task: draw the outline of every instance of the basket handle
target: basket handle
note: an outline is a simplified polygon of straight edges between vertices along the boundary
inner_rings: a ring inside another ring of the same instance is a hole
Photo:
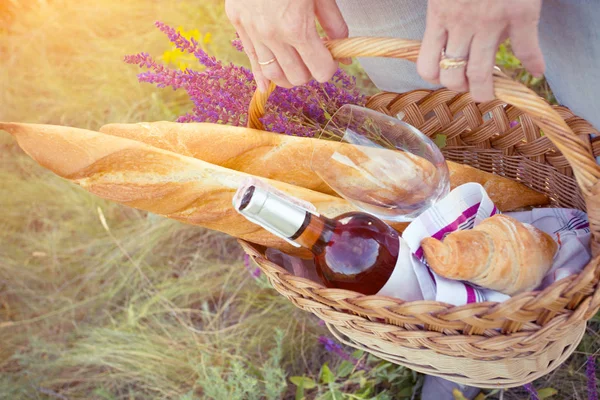
[[[568,161],[572,169],[586,201],[588,216],[592,234],[594,238],[592,248],[594,255],[600,254],[600,185],[596,185],[600,179],[600,168],[591,154],[589,143],[585,143],[583,139],[575,134],[555,110],[534,92],[522,84],[511,79],[496,69],[493,78],[495,95],[497,99],[517,107],[530,116]],[[331,40],[325,42],[334,59],[357,57],[381,57],[406,59],[414,62],[418,59],[421,41],[395,38],[373,37],[355,37],[345,39]],[[276,86],[271,83],[267,92],[263,93],[256,91],[250,103],[248,121],[248,127],[263,130],[264,128],[260,120],[264,113],[266,103],[270,95]]]

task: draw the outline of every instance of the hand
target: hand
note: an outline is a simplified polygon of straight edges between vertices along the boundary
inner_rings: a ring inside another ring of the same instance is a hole
[[[268,79],[280,86],[290,87],[304,84],[313,78],[320,82],[325,82],[331,79],[337,70],[338,66],[325,46],[316,29],[315,16],[331,40],[348,37],[348,28],[338,8],[335,0],[226,0],[226,11],[228,17],[235,27],[247,54],[259,89],[263,92],[267,90]]]
[[[545,67],[538,39],[538,25],[541,8],[541,0],[429,0],[426,29],[417,65],[418,71],[422,78],[432,83],[441,84],[452,90],[463,92],[470,90],[474,100],[478,102],[494,100],[492,73],[495,63],[495,56],[500,43],[509,38],[515,55],[532,75],[539,77],[543,75]],[[447,58],[468,58],[467,66],[453,69],[440,70],[439,64],[444,48]]]

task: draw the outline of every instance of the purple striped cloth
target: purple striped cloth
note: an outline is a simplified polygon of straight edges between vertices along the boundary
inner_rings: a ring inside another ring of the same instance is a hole
[[[423,299],[443,302],[455,305],[460,305],[485,301],[503,301],[510,297],[495,291],[475,287],[469,284],[440,277],[427,267],[420,244],[421,240],[426,237],[433,237],[441,240],[448,234],[457,230],[471,229],[485,219],[497,213],[497,209],[481,185],[474,183],[468,183],[454,189],[443,199],[423,213],[408,226],[402,236],[412,254],[412,266],[420,287]],[[558,242],[559,248],[550,271],[538,289],[542,289],[556,281],[581,271],[591,258],[589,243],[590,239],[590,231],[586,214],[579,210],[556,208],[542,208],[529,211],[508,213],[505,214],[524,223],[528,223],[549,234]]]

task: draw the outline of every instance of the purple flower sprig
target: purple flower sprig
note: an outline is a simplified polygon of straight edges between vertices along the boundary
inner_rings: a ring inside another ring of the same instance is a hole
[[[597,384],[596,375],[596,368],[595,359],[592,355],[587,358],[586,369],[587,382],[588,396],[588,400],[598,400]]]
[[[244,254],[243,261],[246,268],[255,279],[259,278],[261,276],[261,272],[260,268],[256,267],[253,268],[250,261],[250,257],[248,254]]]
[[[210,56],[202,49],[194,38],[188,40],[175,29],[159,21],[156,21],[155,26],[168,37],[171,42],[180,50],[194,55],[202,65],[208,68],[212,68],[218,66],[219,62],[215,58]]]
[[[176,90],[185,86],[191,78],[191,76],[181,71],[169,69],[162,65],[156,63],[156,62],[148,53],[140,53],[138,54],[125,56],[125,62],[131,64],[136,64],[141,68],[146,68],[151,70],[138,75],[138,80],[141,82],[156,84],[159,88],[171,87]]]
[[[344,360],[350,362],[355,365],[357,365],[358,370],[363,370],[366,368],[358,364],[360,361],[352,356],[352,355],[347,353],[340,344],[336,342],[332,339],[325,336],[320,336],[318,340],[324,346],[326,351],[335,354]]]
[[[320,336],[318,340],[324,346],[326,351],[337,355],[344,360],[352,362],[352,361],[356,362],[357,360],[353,358],[350,354],[346,353],[341,345],[332,339],[325,336]]]
[[[241,40],[239,37],[238,33],[236,31],[236,39],[232,40],[232,42],[231,43],[234,48],[240,52],[244,52],[244,48]]]
[[[525,384],[524,387],[531,397],[531,400],[539,400],[538,394],[536,390],[531,383],[527,383],[529,384]]]
[[[245,126],[248,119],[247,110],[256,88],[252,72],[246,68],[229,63],[225,64],[208,54],[195,39],[188,39],[172,28],[160,21],[155,24],[178,49],[185,53],[192,54],[199,62],[199,69],[174,70],[158,63],[148,53],[141,53],[124,57],[126,62],[149,70],[138,75],[138,81],[155,84],[161,88],[170,87],[176,90],[181,89],[186,91],[194,106],[191,112],[178,118],[177,122],[206,122]],[[356,85],[356,79],[339,69],[330,82],[322,83],[312,81],[305,85],[288,89],[277,87],[266,107],[262,121],[267,131],[302,136],[314,136],[337,110],[344,104],[364,105],[365,97],[361,95]],[[238,38],[232,42],[233,47],[243,51],[242,45]]]

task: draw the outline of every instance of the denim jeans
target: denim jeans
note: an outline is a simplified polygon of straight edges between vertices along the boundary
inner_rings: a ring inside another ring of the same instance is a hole
[[[587,120],[600,130],[600,36],[600,0],[544,0],[540,23],[540,43],[546,63],[546,77],[559,103],[568,107],[577,115]],[[348,25],[350,36],[387,36],[421,40],[425,30],[427,0],[336,0]],[[422,88],[436,88],[420,78],[412,61],[378,58],[364,58],[359,61],[375,85],[382,91],[401,92]],[[427,377],[424,384],[422,400],[450,400],[454,398],[451,391],[457,385],[440,378]],[[474,388],[459,386],[467,398],[473,398],[479,391]]]

